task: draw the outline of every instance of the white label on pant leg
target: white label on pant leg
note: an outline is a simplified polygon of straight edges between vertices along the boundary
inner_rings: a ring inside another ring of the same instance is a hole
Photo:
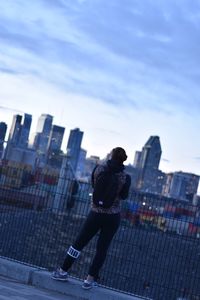
[[[79,251],[75,249],[71,246],[70,247],[67,253],[67,254],[74,258],[78,258],[80,254],[80,251]]]

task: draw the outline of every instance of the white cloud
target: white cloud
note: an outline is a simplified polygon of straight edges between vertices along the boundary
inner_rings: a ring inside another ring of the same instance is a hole
[[[199,125],[200,92],[199,81],[200,77],[199,44],[199,12],[200,5],[198,1],[178,0],[160,1],[122,0],[94,0],[80,1],[42,0],[30,1],[20,0],[12,1],[0,1],[0,78],[1,82],[0,103],[9,107],[17,107],[21,110],[33,113],[35,118],[45,112],[55,115],[55,120],[68,128],[78,126],[85,130],[84,147],[101,154],[110,150],[109,148],[120,143],[127,146],[132,161],[135,150],[139,150],[151,134],[160,134],[164,151],[163,155],[169,159],[169,163],[162,162],[164,168],[181,168],[197,172],[199,168],[192,158],[198,156],[199,142],[197,137]]]

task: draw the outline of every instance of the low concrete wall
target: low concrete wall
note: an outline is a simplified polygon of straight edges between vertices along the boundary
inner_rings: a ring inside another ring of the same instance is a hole
[[[59,292],[68,296],[72,299],[93,300],[103,300],[101,299],[110,300],[135,300],[144,299],[133,295],[129,295],[115,291],[102,287],[94,288],[91,290],[83,290],[81,286],[82,282],[79,280],[70,277],[68,282],[62,282],[51,279],[50,273],[46,270],[35,267],[33,267],[8,259],[0,258],[0,276],[3,276],[17,280],[17,281],[32,285],[37,287]]]
[[[91,290],[83,290],[81,286],[83,282],[76,279],[71,278],[70,277],[68,282],[59,282],[51,279],[50,276],[49,272],[44,272],[38,271],[40,272],[35,272],[33,278],[33,285],[35,286],[42,287],[53,290],[54,291],[58,291],[72,297],[85,300],[100,300],[104,299],[109,300],[135,300],[142,299],[132,296],[128,295],[107,289],[102,287],[94,288]]]
[[[38,271],[38,269],[31,267],[27,265],[16,262],[13,260],[6,259],[2,258],[0,258],[0,275],[3,276],[10,278],[15,279],[21,282],[29,284],[31,281],[32,276],[33,272]]]

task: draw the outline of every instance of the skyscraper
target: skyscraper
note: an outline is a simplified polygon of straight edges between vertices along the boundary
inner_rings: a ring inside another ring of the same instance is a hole
[[[83,137],[83,133],[79,128],[75,128],[75,129],[70,131],[70,133],[67,146],[67,152],[69,161],[74,171],[75,173],[76,171],[78,162],[80,153],[82,139]]]
[[[54,167],[61,167],[62,160],[61,153],[61,147],[65,130],[65,129],[66,128],[55,125],[53,125],[51,129],[49,140],[48,142],[47,149],[48,161],[47,159],[48,164],[49,164]]]
[[[4,148],[4,144],[7,128],[7,124],[3,122],[0,122],[0,160],[2,157]]]
[[[43,114],[39,117],[36,129],[36,132],[39,132],[44,134],[49,135],[51,130],[53,118],[54,117],[48,114]]]
[[[66,128],[55,125],[53,125],[51,129],[48,143],[47,150],[48,148],[48,153],[52,153],[54,151],[59,151],[61,148],[62,143],[65,130],[65,129]]]
[[[32,116],[28,114],[24,114],[24,120],[23,124],[21,124],[22,120],[22,116],[20,115],[14,115],[11,127],[9,134],[8,141],[8,145],[12,145],[12,147],[16,147],[27,148],[31,124],[32,122]]]
[[[32,120],[32,116],[28,114],[24,114],[24,119],[23,124],[21,124],[22,120],[22,116],[20,115],[14,115],[11,127],[9,134],[7,145],[4,157],[7,160],[16,161],[21,163],[30,164],[34,167],[35,161],[35,154],[32,150],[27,149],[30,130]]]
[[[140,166],[141,154],[143,153],[140,151],[136,151],[135,154],[133,166],[136,168],[139,168]]]
[[[48,142],[51,130],[53,120],[53,116],[47,114],[43,114],[39,117],[36,130],[36,133],[33,144],[34,148],[42,155],[45,155],[47,151]]]
[[[32,115],[28,114],[25,113],[24,118],[23,124],[21,126],[21,130],[19,139],[18,143],[18,147],[19,146],[25,149],[26,148],[28,147],[28,143],[29,139],[30,129],[32,121]]]
[[[87,151],[83,149],[80,149],[79,159],[78,160],[76,172],[77,178],[81,178],[83,176],[85,169],[86,159]]]
[[[160,178],[160,171],[158,170],[162,152],[160,142],[160,140],[158,136],[150,136],[150,137],[142,149],[141,153],[142,154],[138,156],[137,164],[138,172],[138,180],[137,187],[142,190],[144,191],[151,192],[158,192],[157,189],[157,181],[159,176]]]
[[[11,156],[13,148],[17,147],[21,132],[21,124],[22,116],[20,115],[14,115],[13,118],[9,134],[8,139],[7,145],[5,151],[4,158],[7,159]]]
[[[155,169],[158,170],[162,152],[161,148],[159,136],[150,136],[150,137],[144,146],[142,150],[140,161],[140,165],[139,163],[140,168],[146,169],[147,168]]]
[[[17,146],[20,136],[21,132],[21,126],[22,116],[20,115],[14,115],[13,118],[9,134],[8,140],[8,144],[12,144],[13,146]]]

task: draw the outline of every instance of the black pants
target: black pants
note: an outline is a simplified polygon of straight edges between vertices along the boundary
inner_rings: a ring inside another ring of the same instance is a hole
[[[81,251],[96,234],[100,231],[96,247],[96,253],[94,257],[93,261],[89,269],[88,274],[92,276],[97,280],[99,276],[99,271],[102,266],[104,262],[106,257],[107,251],[114,235],[119,227],[120,221],[120,214],[106,214],[98,213],[91,211],[88,216],[79,235],[78,236],[74,244],[72,245],[75,250]],[[75,259],[69,255],[67,255],[64,261],[62,268],[64,271],[68,271]]]

